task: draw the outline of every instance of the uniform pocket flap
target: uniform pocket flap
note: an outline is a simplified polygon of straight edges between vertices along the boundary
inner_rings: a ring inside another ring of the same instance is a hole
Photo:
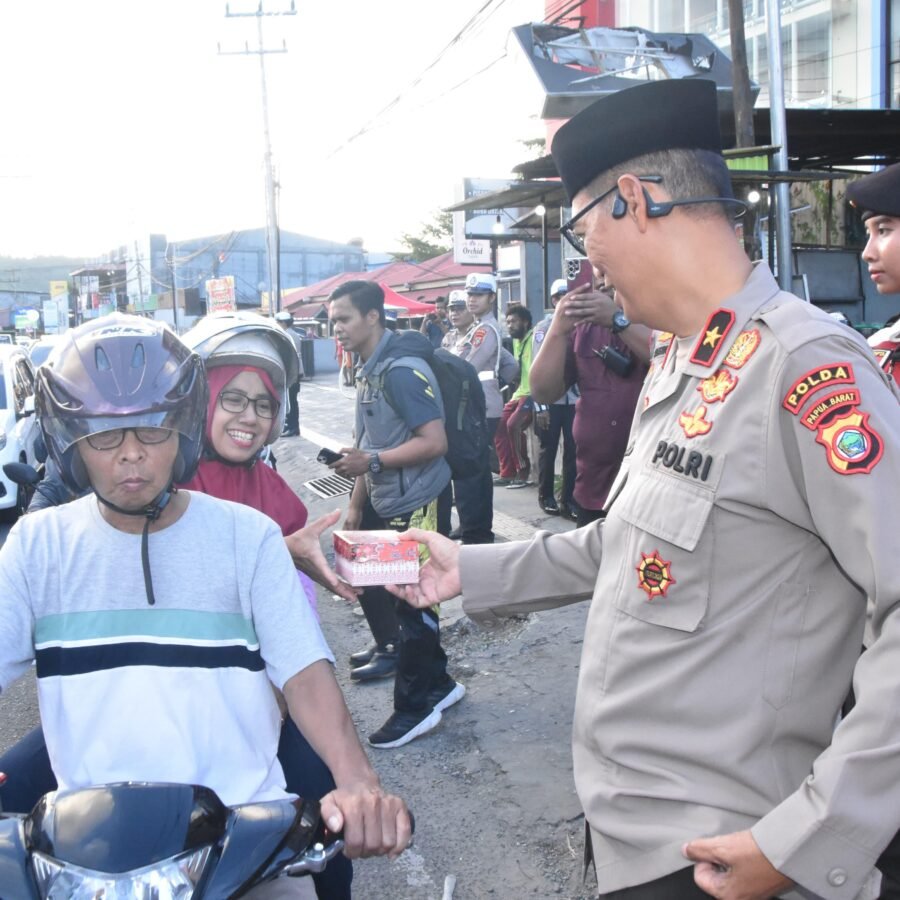
[[[696,485],[677,477],[650,469],[644,471],[639,479],[633,478],[629,480],[640,483],[631,484],[627,501],[623,494],[616,506],[616,510],[623,519],[643,532],[654,535],[669,543],[688,551],[693,551],[698,543],[714,504],[714,490]]]

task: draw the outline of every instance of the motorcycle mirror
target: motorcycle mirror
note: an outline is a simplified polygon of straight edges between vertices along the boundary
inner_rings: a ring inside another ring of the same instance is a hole
[[[17,462],[11,462],[3,465],[3,471],[7,478],[17,484],[25,486],[35,486],[40,480],[40,476],[36,470],[29,464]]]

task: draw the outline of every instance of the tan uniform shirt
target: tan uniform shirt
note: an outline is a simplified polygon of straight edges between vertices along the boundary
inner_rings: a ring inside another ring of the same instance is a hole
[[[467,333],[456,345],[455,353],[472,364],[478,373],[485,394],[486,418],[500,418],[503,408],[503,401],[497,377],[497,370],[501,346],[499,324],[492,313],[488,313],[472,325]]]
[[[591,829],[601,893],[649,881],[689,865],[680,852],[687,839],[749,829],[772,864],[817,897],[851,900],[872,877],[875,859],[900,825],[900,612],[900,575],[896,541],[900,485],[900,407],[897,395],[860,337],[818,310],[779,290],[767,268],[760,265],[680,355],[670,337],[658,344],[606,521],[560,535],[539,534],[530,542],[460,549],[465,610],[476,618],[546,608],[593,596],[582,653],[573,738],[576,787]],[[858,705],[834,730],[855,667]],[[857,665],[869,599],[875,641]]]

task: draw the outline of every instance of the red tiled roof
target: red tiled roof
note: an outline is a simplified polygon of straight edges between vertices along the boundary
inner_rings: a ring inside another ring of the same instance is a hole
[[[437,296],[446,295],[449,290],[462,285],[467,274],[471,272],[489,272],[491,267],[483,265],[461,265],[454,262],[452,250],[422,263],[411,263],[396,261],[371,271],[342,273],[323,280],[315,284],[283,292],[282,306],[295,313],[298,306],[314,299],[327,297],[338,285],[350,280],[365,280],[385,283],[401,294],[407,295],[416,300],[424,296],[424,302],[433,302]]]

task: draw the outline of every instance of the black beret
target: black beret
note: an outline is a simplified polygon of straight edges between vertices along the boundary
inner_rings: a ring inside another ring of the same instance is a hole
[[[874,215],[884,215],[900,217],[900,164],[895,164],[851,183],[847,187],[846,196],[853,206],[863,211],[863,220]]]
[[[705,79],[668,79],[641,84],[604,96],[580,112],[559,129],[552,142],[551,154],[570,200],[597,176],[613,167],[646,153],[678,149],[722,150],[715,83]]]

